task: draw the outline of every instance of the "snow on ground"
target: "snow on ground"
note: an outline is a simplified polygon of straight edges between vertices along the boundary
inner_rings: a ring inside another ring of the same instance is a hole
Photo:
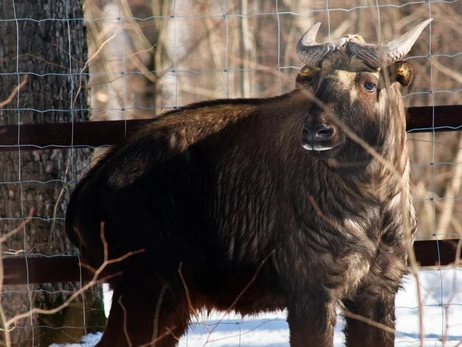
[[[422,345],[420,341],[421,335],[416,279],[412,276],[408,276],[405,281],[404,288],[398,293],[396,301],[397,331],[395,345],[401,347],[412,346],[435,347],[443,346],[448,347],[454,347],[462,344],[462,269],[447,268],[440,270],[420,270],[419,279],[421,291],[423,318]],[[259,347],[263,346],[276,347],[289,347],[289,333],[284,312],[271,313],[243,319],[239,316],[234,314],[223,315],[219,312],[214,312],[209,316],[204,315],[191,324],[188,334],[180,340],[179,347]],[[92,347],[100,340],[101,334],[93,334],[82,337],[82,344],[64,345],[52,345],[49,347],[76,347],[81,346]],[[341,347],[343,339],[342,332],[343,321],[340,317],[335,330],[335,347]],[[105,296],[109,307],[110,301],[110,294]]]
[[[81,342],[80,344],[64,344],[66,345],[58,344],[53,344],[48,347],[92,347],[98,343],[101,338],[102,334],[103,333],[97,333],[95,334],[89,334],[85,336],[82,337]]]

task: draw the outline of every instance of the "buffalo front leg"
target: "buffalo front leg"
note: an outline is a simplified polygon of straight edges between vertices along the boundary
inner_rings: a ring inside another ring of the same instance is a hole
[[[288,305],[288,322],[290,333],[290,346],[293,347],[333,347],[334,329],[336,321],[336,317],[335,304],[325,299],[325,296],[321,294],[319,295],[314,294],[305,299],[303,298],[298,300],[294,297]]]
[[[186,331],[189,319],[190,310],[186,303],[182,300],[178,300],[166,287],[162,287],[158,290],[146,292],[134,290],[126,290],[122,291],[114,290],[113,299],[108,321],[101,340],[96,347],[134,347],[138,346],[153,347],[172,347],[177,345],[179,339]]]
[[[374,264],[371,265],[371,269],[365,277],[352,300],[342,300],[346,309],[345,315],[346,325],[344,330],[346,337],[346,347],[353,347],[366,346],[389,347],[394,346],[395,332],[395,297],[400,285],[401,280],[407,269],[404,255],[398,256],[400,248],[396,247],[393,251],[386,247],[382,247],[378,254]]]
[[[394,311],[395,307],[394,300],[396,295],[389,293],[377,293],[366,289],[362,289],[360,294],[356,297],[354,302],[349,300],[344,300],[344,304],[347,310],[345,314],[346,325],[344,331],[346,338],[346,347],[372,346],[383,347],[393,347],[395,335],[394,331],[395,315]]]

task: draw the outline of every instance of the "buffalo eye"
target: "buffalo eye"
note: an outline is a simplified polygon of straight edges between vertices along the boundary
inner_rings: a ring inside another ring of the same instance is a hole
[[[365,82],[363,86],[366,91],[371,93],[375,91],[377,87],[377,85],[375,83],[371,82]]]

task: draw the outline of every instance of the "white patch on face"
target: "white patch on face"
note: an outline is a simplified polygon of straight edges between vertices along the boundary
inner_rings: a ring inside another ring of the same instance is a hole
[[[385,114],[387,96],[387,91],[385,88],[380,91],[378,105],[379,113],[381,114]]]
[[[337,70],[337,79],[343,90],[349,90],[350,94],[350,102],[351,104],[357,100],[358,98],[358,93],[357,89],[355,85],[356,73],[354,72],[345,71],[341,70]]]

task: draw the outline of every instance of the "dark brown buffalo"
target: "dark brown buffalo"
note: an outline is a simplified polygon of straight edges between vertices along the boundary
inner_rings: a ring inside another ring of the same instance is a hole
[[[409,85],[413,72],[407,63],[399,61],[409,50],[427,24],[427,20],[396,40],[384,45],[368,45],[357,35],[351,35],[334,42],[319,45],[314,40],[320,24],[307,31],[298,44],[298,56],[306,64],[297,77],[297,90],[274,98],[207,101],[166,113],[111,150],[78,184],[69,203],[66,220],[67,235],[79,249],[83,262],[97,269],[107,259],[130,256],[105,268],[104,275],[113,275],[108,281],[114,290],[113,302],[106,329],[99,346],[173,346],[186,331],[191,315],[200,309],[234,310],[245,315],[287,307],[291,346],[332,347],[337,306],[390,329],[382,329],[346,315],[346,346],[394,346],[394,299],[407,268],[407,244],[416,225],[409,189],[409,163],[406,145],[405,120],[399,85]],[[105,257],[101,230],[107,243]]]

